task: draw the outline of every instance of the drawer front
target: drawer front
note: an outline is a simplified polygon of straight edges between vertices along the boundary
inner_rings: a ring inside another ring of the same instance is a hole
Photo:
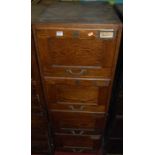
[[[88,129],[95,129],[93,130],[99,129],[103,129],[105,124],[105,118],[104,114],[90,113],[84,113],[76,112],[78,113],[72,112],[51,112],[50,115],[53,124],[54,124],[53,128],[55,131],[60,130],[64,128],[74,128],[79,129],[83,128]]]
[[[59,28],[57,29],[51,28],[50,30],[46,30],[42,29],[36,30],[36,35],[37,39],[36,39],[38,47],[38,52],[43,70],[44,75],[58,76],[62,76],[75,77],[75,76],[82,77],[107,77],[107,78],[111,76],[111,68],[113,64],[113,61],[115,54],[116,39],[117,31],[113,32],[115,34],[113,38],[107,39],[100,38],[100,34],[103,30],[83,29],[63,29]],[[104,31],[109,31],[107,29]]]
[[[45,83],[46,93],[47,102],[49,109],[50,109],[54,108],[51,106],[54,104],[60,105],[64,104],[71,105],[69,104],[80,105],[101,105],[105,108],[107,104],[108,94],[108,92],[110,80],[92,80],[88,79],[86,80],[66,79],[52,78],[48,78],[50,79],[45,79]]]
[[[54,134],[55,142],[56,147],[62,147],[64,148],[65,146],[72,147],[84,147],[96,149],[99,148],[101,140],[101,135],[93,135],[79,136],[67,135],[63,134],[65,135],[61,134],[56,134],[55,136]]]
[[[93,129],[79,128],[67,128],[63,127],[65,128],[58,128],[54,130],[54,133],[69,134],[80,136],[81,135],[97,135],[98,133],[98,135],[103,133],[103,129]]]
[[[101,113],[101,114],[105,112],[106,112],[106,106],[101,106],[103,105],[99,106],[95,106],[81,105],[65,104],[50,104],[49,106],[49,110],[52,111],[57,112],[55,111],[62,112],[68,112],[66,111],[71,112],[79,112],[94,113]]]
[[[94,153],[95,153],[98,151],[93,148],[89,147],[77,147],[65,146],[63,147],[56,147],[56,151],[64,152],[68,152],[81,153],[91,153],[89,152]]]

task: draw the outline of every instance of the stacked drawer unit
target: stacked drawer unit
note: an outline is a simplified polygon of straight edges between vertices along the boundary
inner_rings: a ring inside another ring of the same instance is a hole
[[[50,146],[49,137],[48,124],[47,113],[45,109],[43,98],[43,94],[42,92],[40,80],[39,76],[39,72],[37,63],[36,59],[35,50],[33,42],[33,37],[32,39],[32,52],[31,56],[32,60],[32,77],[31,94],[32,92],[31,99],[31,138],[31,149],[32,153],[50,153]]]
[[[56,10],[57,7],[65,5],[64,9],[70,9],[73,13],[66,17],[62,13],[62,20],[59,13],[58,17],[61,23],[55,21],[57,16],[53,17],[57,12],[48,15],[48,23],[46,17],[42,16],[42,22],[33,24],[33,31],[37,48],[37,53],[41,75],[44,92],[48,109],[49,118],[53,125],[53,130],[55,149],[58,151],[87,152],[96,152],[100,149],[103,137],[104,128],[105,124],[112,86],[113,78],[116,64],[121,33],[121,26],[119,22],[115,24],[95,23],[83,24],[79,18],[75,19],[78,20],[77,24],[66,21],[73,19],[77,12],[73,10],[75,4],[80,8],[86,7],[85,5],[73,3],[73,8],[69,4],[63,3],[50,6],[44,14],[46,15],[49,10]],[[96,6],[91,4],[87,6],[92,11],[96,11]],[[100,9],[102,11],[101,5],[97,5]],[[45,19],[45,24],[43,21]]]

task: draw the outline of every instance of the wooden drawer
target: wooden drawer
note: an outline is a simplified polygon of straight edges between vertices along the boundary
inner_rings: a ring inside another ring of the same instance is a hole
[[[49,110],[52,111],[65,112],[63,111],[68,112],[66,111],[71,112],[80,112],[93,113],[91,112],[95,113],[99,113],[104,114],[102,113],[106,112],[106,106],[101,106],[103,105],[96,106],[82,105],[66,104],[50,104],[49,106]]]
[[[96,149],[100,146],[101,139],[101,135],[87,135],[79,136],[81,135],[76,136],[64,134],[55,134],[54,137],[56,147],[63,147],[63,148],[67,146],[68,147],[84,147]]]
[[[103,129],[105,124],[105,116],[104,114],[92,113],[69,112],[54,112],[54,111],[50,113],[50,117],[52,121],[53,125],[54,123],[53,129],[56,130],[58,129],[59,130],[63,128],[74,128],[79,129],[83,128],[88,129]]]
[[[107,78],[111,77],[111,67],[113,66],[113,62],[115,54],[115,49],[117,38],[117,30],[112,28],[108,29],[108,28],[97,29],[67,28],[62,28],[60,27],[56,28],[50,27],[50,29],[36,29],[36,40],[38,47],[38,54],[41,65],[43,70],[43,74],[47,76],[51,76],[58,77],[56,76],[65,77],[103,77]],[[101,38],[100,36],[102,32],[108,32],[113,33],[113,37],[109,39]]]
[[[54,130],[54,133],[68,134],[79,135],[89,135],[102,134],[104,130],[102,129],[93,129],[79,128],[58,128]]]
[[[53,78],[45,78],[45,82],[46,94],[47,102],[49,109],[52,109],[53,108],[53,104],[61,105],[63,104],[86,105],[101,105],[105,108],[107,104],[108,94],[109,89],[110,81],[109,79],[95,79],[97,80],[89,79],[84,79],[86,80],[81,79],[77,79]]]
[[[98,151],[93,149],[94,148],[88,147],[77,147],[65,146],[63,147],[56,147],[56,151],[64,152],[68,153],[67,152],[82,153],[89,153],[89,154],[91,153],[89,152],[94,153]]]

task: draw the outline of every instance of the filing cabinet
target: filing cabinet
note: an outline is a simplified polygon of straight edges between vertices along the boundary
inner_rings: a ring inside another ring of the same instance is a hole
[[[61,151],[82,152],[97,152],[101,147],[104,137],[103,137],[106,120],[108,113],[109,104],[117,60],[121,35],[121,31],[122,27],[120,22],[112,7],[108,3],[92,2],[85,2],[81,3],[77,2],[53,2],[51,5],[45,6],[38,4],[38,11],[36,5],[32,13],[32,27],[35,40],[36,52],[43,89],[42,89],[47,107],[49,120],[52,125],[51,131],[54,139],[55,150]]]

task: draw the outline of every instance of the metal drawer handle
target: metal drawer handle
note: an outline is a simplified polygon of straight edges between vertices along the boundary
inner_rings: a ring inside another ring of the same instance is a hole
[[[84,151],[84,149],[72,149],[73,152],[79,152],[80,153]]]
[[[70,69],[66,69],[66,73],[67,72],[72,75],[77,75],[75,76],[80,75],[82,75],[88,71],[85,69],[81,69],[81,71],[79,72],[74,72]]]
[[[76,108],[72,105],[70,105],[69,108],[74,111],[82,111],[83,110],[85,106],[81,106],[78,108]]]
[[[38,94],[36,96],[38,102],[40,103],[40,98]]]
[[[93,140],[97,140],[101,138],[101,135],[93,135],[89,137]]]
[[[40,97],[39,94],[36,94],[37,101],[39,105],[40,109],[41,107]]]
[[[81,131],[78,133],[74,130],[71,131],[73,135],[81,135],[85,132],[83,131]]]

